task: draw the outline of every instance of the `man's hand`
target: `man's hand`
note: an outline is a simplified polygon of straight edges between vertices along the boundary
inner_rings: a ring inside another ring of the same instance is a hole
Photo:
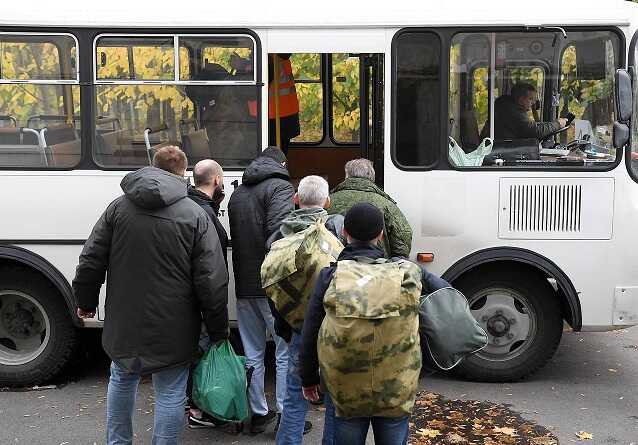
[[[303,387],[302,389],[303,395],[305,399],[311,402],[317,402],[320,400],[319,389],[319,385],[313,385],[315,386],[307,387]]]
[[[559,118],[558,121],[562,129],[563,128],[567,125],[568,120],[565,118]]]
[[[84,319],[93,318],[95,315],[95,311],[90,312],[88,311],[84,311],[83,309],[79,308],[77,308],[77,316],[82,319]]]

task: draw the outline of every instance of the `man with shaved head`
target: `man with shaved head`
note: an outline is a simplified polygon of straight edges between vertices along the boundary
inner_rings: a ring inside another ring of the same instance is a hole
[[[193,169],[193,177],[194,187],[189,185],[188,190],[188,197],[200,206],[206,212],[214,226],[218,235],[227,268],[227,260],[228,236],[226,231],[218,218],[220,209],[220,205],[224,198],[223,183],[223,169],[217,162],[211,159],[205,159],[198,162]],[[188,421],[191,428],[214,427],[221,426],[226,423],[217,419],[198,409],[191,400],[191,408]],[[200,346],[203,351],[208,349],[210,342],[205,330],[202,330],[200,338]]]
[[[206,212],[214,224],[220,240],[225,259],[228,245],[228,236],[224,228],[218,218],[220,209],[220,205],[224,198],[223,171],[222,167],[215,161],[211,159],[205,159],[198,162],[193,169],[193,179],[195,186],[188,189],[188,197],[201,206]]]

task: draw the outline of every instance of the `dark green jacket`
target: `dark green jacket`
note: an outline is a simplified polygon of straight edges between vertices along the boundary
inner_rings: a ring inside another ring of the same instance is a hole
[[[352,205],[361,202],[367,202],[373,204],[383,212],[385,226],[384,249],[389,257],[408,257],[410,252],[412,239],[412,229],[393,199],[371,181],[364,178],[353,177],[346,179],[334,188],[331,195],[331,207],[327,210],[331,214],[345,214]]]

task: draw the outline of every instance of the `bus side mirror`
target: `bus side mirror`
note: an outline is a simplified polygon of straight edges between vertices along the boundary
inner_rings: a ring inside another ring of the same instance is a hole
[[[628,71],[623,69],[617,69],[615,75],[615,90],[616,112],[617,120],[613,126],[613,144],[615,148],[623,148],[629,142],[630,134],[630,125],[632,116],[633,104],[632,78]]]

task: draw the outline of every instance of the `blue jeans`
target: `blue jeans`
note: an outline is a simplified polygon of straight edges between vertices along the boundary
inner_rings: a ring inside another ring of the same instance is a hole
[[[409,425],[409,416],[396,418],[382,417],[372,417],[350,418],[335,417],[335,445],[365,445],[367,435],[370,424],[372,425],[374,436],[374,443],[377,445],[405,445],[407,441]]]
[[[276,445],[297,445],[303,443],[303,434],[305,419],[308,410],[309,404],[303,396],[300,373],[300,352],[302,345],[302,335],[293,332],[288,348],[289,361],[288,362],[287,391],[283,406],[282,416],[276,438]]]
[[[325,409],[324,422],[324,427],[322,441],[322,445],[335,445],[335,440],[334,436],[335,432],[335,419],[336,417],[334,404],[333,404],[329,394],[326,392],[324,395],[324,405]]]
[[[155,394],[155,404],[153,439],[152,445],[176,445],[185,425],[186,386],[189,372],[188,366],[170,369],[152,374],[152,378]],[[131,373],[113,362],[110,369],[111,374],[108,386],[107,397],[107,445],[132,445],[133,433],[133,415],[137,390],[140,378],[139,374]]]
[[[276,352],[276,388],[277,412],[281,413],[283,409],[283,404],[286,393],[286,383],[288,359],[288,347],[285,341],[274,333],[274,319],[265,296],[261,298],[238,298],[237,303],[237,315],[240,334],[246,359],[246,367],[254,367],[249,392],[249,402],[253,414],[265,415],[269,412],[264,390],[264,377],[265,371],[264,360],[266,348],[267,333],[271,334],[275,342]]]

